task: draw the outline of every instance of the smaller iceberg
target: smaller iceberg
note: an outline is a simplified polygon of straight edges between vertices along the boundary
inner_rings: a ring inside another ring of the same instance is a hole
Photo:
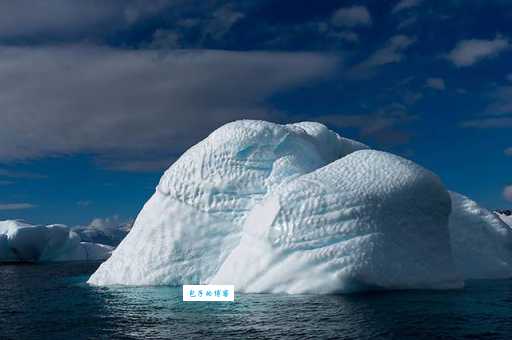
[[[512,228],[512,211],[510,210],[501,210],[493,212],[505,223],[510,227]]]
[[[487,279],[508,278],[512,276],[512,229],[500,219],[497,215],[482,207],[472,200],[458,193],[451,192],[452,210],[450,217],[450,234],[453,254],[457,269],[462,273],[465,279]]]
[[[80,226],[72,227],[72,230],[78,234],[83,242],[96,243],[107,245],[114,247],[118,246],[120,242],[124,239],[131,229],[133,223],[129,221],[117,224],[107,225],[100,223],[95,223],[96,220],[87,226]]]
[[[103,244],[88,242],[83,242],[78,234],[66,226],[57,224],[44,226],[40,225],[32,225],[21,221],[13,220],[8,220],[4,221],[0,221],[0,262],[29,262],[33,263],[44,262],[75,261],[97,261],[106,260],[112,253],[113,247]]]

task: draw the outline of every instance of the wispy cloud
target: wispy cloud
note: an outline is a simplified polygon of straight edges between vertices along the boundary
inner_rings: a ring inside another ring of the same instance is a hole
[[[0,177],[4,177],[20,179],[40,179],[47,178],[47,176],[42,174],[31,172],[18,171],[5,169],[0,168]]]
[[[486,112],[490,114],[497,115],[512,113],[512,86],[498,86],[490,95],[491,99],[491,103],[487,106]]]
[[[433,89],[440,91],[444,91],[446,88],[445,84],[444,79],[440,78],[428,78],[426,81],[426,86]]]
[[[412,16],[406,19],[401,22],[400,23],[397,27],[398,30],[404,29],[411,26],[417,22],[418,21],[418,17],[416,16]]]
[[[465,67],[470,66],[483,60],[489,58],[494,57],[510,47],[510,44],[508,39],[499,35],[497,35],[494,39],[490,40],[478,39],[463,40],[458,42],[454,49],[446,56],[452,63],[458,67]]]
[[[461,123],[461,127],[468,128],[479,128],[484,129],[495,128],[499,129],[508,128],[512,128],[512,117],[491,117],[487,118],[479,118],[475,119],[467,120]]]
[[[43,36],[48,36],[72,37],[76,38],[87,32],[101,32],[109,27],[120,29],[157,13],[166,7],[171,6],[178,1],[166,0],[147,1],[135,0],[112,1],[94,0],[73,2],[65,0],[52,0],[42,1],[19,0],[15,1],[0,1],[0,38],[13,38]]]
[[[392,12],[394,14],[395,14],[402,11],[407,9],[416,7],[420,5],[423,1],[424,0],[402,0],[399,2],[393,7]]]
[[[334,114],[315,117],[315,119],[328,125],[339,129],[350,128],[354,128],[358,130],[360,135],[364,138],[370,138],[383,145],[399,145],[406,144],[410,141],[412,134],[403,130],[402,127],[415,120],[417,116],[409,113],[404,105],[394,104],[372,113],[347,115],[345,114]]]
[[[2,203],[4,204],[0,204],[0,211],[11,210],[21,210],[30,209],[35,207],[37,206],[29,203]]]
[[[336,11],[332,16],[331,21],[333,25],[338,26],[350,27],[361,26],[370,26],[372,23],[371,15],[365,6],[353,6],[351,7],[341,8]]]
[[[367,59],[360,63],[355,65],[350,72],[353,76],[366,76],[372,72],[376,67],[388,64],[397,63],[401,62],[405,58],[404,51],[413,44],[416,40],[415,38],[404,35],[396,35],[389,39],[385,46],[371,54]]]

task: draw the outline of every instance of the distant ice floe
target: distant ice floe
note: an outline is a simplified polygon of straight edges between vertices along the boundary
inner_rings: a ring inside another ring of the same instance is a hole
[[[282,125],[261,121],[237,121],[223,126],[183,154],[163,175],[155,193],[142,209],[127,237],[90,278],[89,283],[95,285],[174,285],[207,283],[234,284],[237,291],[247,292],[324,293],[344,293],[374,289],[434,289],[461,288],[467,278],[511,277],[512,249],[509,243],[510,229],[492,214],[462,196],[447,191],[436,175],[409,160],[388,153],[372,150],[363,144],[342,137],[321,124],[310,122]]]
[[[108,219],[94,219],[89,226],[78,226],[72,227],[72,230],[78,234],[83,242],[98,243],[116,247],[126,236],[129,232],[133,224],[133,221],[121,221],[117,218],[112,220],[107,218]]]
[[[21,262],[29,262],[33,263],[48,262],[73,261],[99,261],[107,259],[111,254],[113,247],[99,243],[83,242],[78,234],[65,225],[32,225],[21,221],[11,220],[0,221],[0,262],[8,262],[12,263]]]

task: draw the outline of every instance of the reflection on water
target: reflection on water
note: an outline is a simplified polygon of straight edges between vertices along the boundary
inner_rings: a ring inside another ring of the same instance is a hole
[[[470,282],[464,291],[419,291],[374,293],[340,296],[238,294],[235,303],[182,303],[180,289],[167,287],[125,288],[97,288],[86,285],[85,281],[98,264],[54,264],[47,265],[0,266],[0,338],[50,338],[54,339],[107,338],[183,338],[221,338],[228,339],[255,338],[296,339],[319,338],[360,339],[393,338],[499,338],[508,339],[512,333],[512,281],[508,280]]]

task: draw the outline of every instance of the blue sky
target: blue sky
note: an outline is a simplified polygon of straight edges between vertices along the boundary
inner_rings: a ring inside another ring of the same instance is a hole
[[[0,1],[0,219],[21,218],[36,223],[88,224],[94,217],[123,221],[135,216],[152,192],[162,172],[187,148],[224,123],[241,118],[264,119],[282,123],[304,120],[319,120],[344,136],[408,157],[439,174],[448,188],[466,194],[489,208],[511,207],[512,203],[512,1],[459,0],[325,1],[80,1],[51,0],[46,2]]]

